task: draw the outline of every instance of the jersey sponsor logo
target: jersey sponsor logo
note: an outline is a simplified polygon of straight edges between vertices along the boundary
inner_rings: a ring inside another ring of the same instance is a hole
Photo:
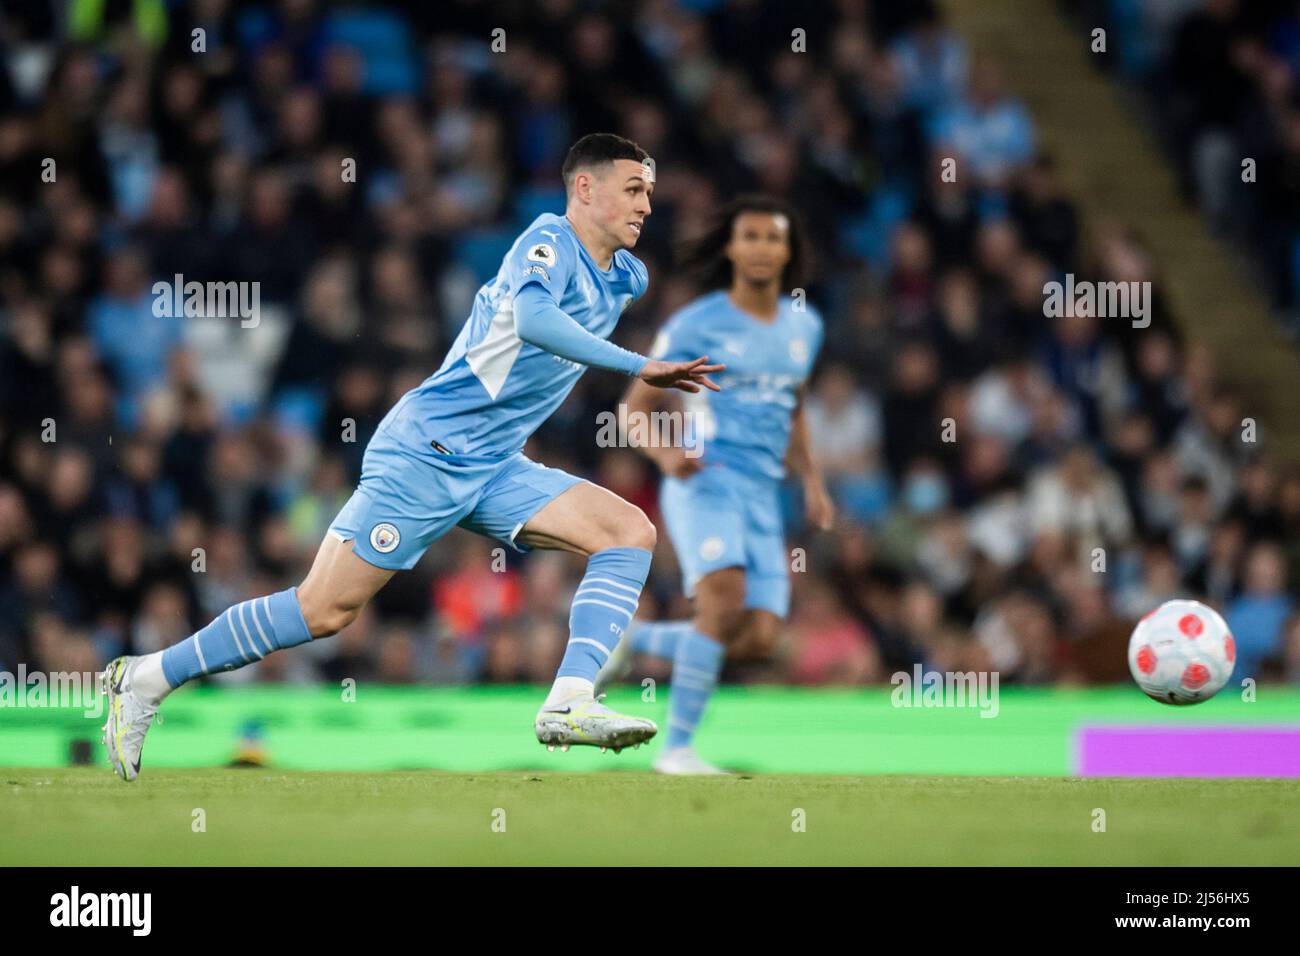
[[[725,541],[720,537],[716,536],[712,536],[702,541],[699,547],[699,554],[702,559],[708,561],[712,561],[721,557],[725,549]]]
[[[400,532],[392,523],[378,523],[372,530],[369,537],[370,544],[378,553],[385,554],[389,553],[396,549],[400,543]]]
[[[799,386],[804,380],[804,376],[769,373],[742,374],[727,373],[726,383],[728,400],[734,402],[757,403],[765,403],[788,409],[793,408],[796,403],[796,393]]]
[[[538,243],[531,246],[526,255],[527,260],[541,263],[547,266],[554,266],[557,261],[557,254],[555,248],[551,244],[545,243]]]

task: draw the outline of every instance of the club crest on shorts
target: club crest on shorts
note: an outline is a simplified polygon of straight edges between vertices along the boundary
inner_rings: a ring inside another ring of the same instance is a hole
[[[712,536],[702,541],[699,547],[699,554],[702,559],[708,561],[715,560],[723,555],[725,544],[722,538],[717,536]]]
[[[400,542],[400,532],[392,523],[380,523],[373,528],[369,537],[370,544],[378,552],[384,554],[390,553],[397,548]]]

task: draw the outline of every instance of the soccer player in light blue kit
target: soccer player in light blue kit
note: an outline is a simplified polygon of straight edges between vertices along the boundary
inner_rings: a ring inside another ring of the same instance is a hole
[[[551,747],[588,744],[616,750],[648,740],[658,731],[652,721],[615,712],[593,697],[593,681],[636,610],[657,537],[654,526],[639,509],[604,489],[525,458],[523,444],[563,401],[587,366],[620,371],[651,386],[692,392],[717,387],[708,376],[725,368],[701,358],[683,363],[652,360],[607,342],[623,310],[647,290],[647,269],[630,253],[649,214],[655,166],[640,146],[612,134],[592,134],[574,144],[562,165],[568,205],[564,216],[543,214],[515,241],[496,276],[479,290],[469,319],[438,370],[399,401],[382,421],[366,450],[360,484],[333,522],[302,585],[236,605],[186,640],[151,655],[114,659],[103,674],[108,703],[105,743],[115,772],[129,781],[138,776],[144,736],[165,694],[195,677],[251,664],[273,651],[333,635],[349,625],[396,571],[413,567],[431,543],[458,525],[524,549],[535,547],[565,550],[588,557],[587,570],[572,602],[569,640],[556,680],[534,723],[537,739]]]
[[[664,472],[659,503],[683,573],[685,591],[695,602],[691,621],[635,622],[598,676],[597,687],[626,674],[632,651],[673,660],[667,740],[653,767],[664,774],[722,773],[699,757],[691,743],[725,659],[767,656],[789,609],[790,583],[779,496],[787,462],[802,481],[807,517],[816,528],[829,529],[835,512],[819,468],[813,460],[802,404],[804,385],[823,341],[822,321],[814,308],[784,292],[796,285],[804,246],[795,217],[786,205],[769,197],[748,196],[730,203],[712,229],[684,249],[684,263],[702,272],[711,292],[685,306],[666,321],[652,354],[670,362],[694,352],[707,353],[726,363],[719,394],[698,393],[684,398],[687,440],[640,447]],[[634,382],[625,400],[627,421],[645,421],[659,409],[660,395]]]

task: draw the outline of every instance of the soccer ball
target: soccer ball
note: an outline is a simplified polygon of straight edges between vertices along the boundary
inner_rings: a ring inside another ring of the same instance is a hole
[[[1190,600],[1170,600],[1149,613],[1137,624],[1130,638],[1128,658],[1131,673],[1138,686],[1150,697],[1162,703],[1177,705],[1195,704],[1211,698],[1226,684],[1234,669],[1236,656],[1234,640],[1224,619],[1213,609],[1199,602]]]

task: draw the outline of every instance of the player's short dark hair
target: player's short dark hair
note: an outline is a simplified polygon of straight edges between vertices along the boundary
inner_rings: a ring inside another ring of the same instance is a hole
[[[562,165],[562,176],[566,190],[571,189],[574,177],[578,171],[625,159],[644,162],[650,155],[633,141],[617,135],[608,133],[595,133],[583,136],[572,145]]]
[[[796,288],[803,283],[807,252],[804,230],[801,219],[790,204],[777,197],[761,194],[751,194],[738,197],[730,202],[721,210],[702,235],[680,242],[676,248],[677,265],[697,278],[706,289],[729,288],[733,280],[733,267],[725,252],[738,217],[746,213],[762,213],[785,216],[789,224],[788,235],[790,258],[783,271],[782,289]]]

